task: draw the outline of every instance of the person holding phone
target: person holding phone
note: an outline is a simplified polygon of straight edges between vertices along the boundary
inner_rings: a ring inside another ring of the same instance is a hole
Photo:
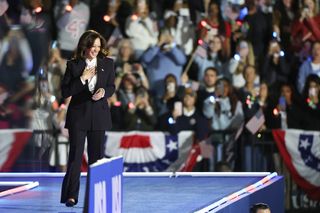
[[[268,106],[266,110],[266,124],[268,128],[273,129],[281,128],[282,129],[286,129],[290,128],[297,129],[304,129],[304,120],[305,114],[302,110],[301,102],[302,102],[294,92],[293,85],[288,83],[284,83],[281,87],[279,97],[277,102]]]
[[[195,132],[195,138],[197,143],[205,139],[206,139],[209,130],[208,126],[209,126],[207,121],[198,111],[195,106],[197,96],[196,92],[191,89],[193,88],[186,88],[183,95],[182,100],[175,98],[170,99],[169,104],[169,111],[163,115],[160,116],[157,130],[166,131],[170,132],[172,134],[176,134],[184,130],[191,130]]]
[[[319,131],[320,129],[320,78],[318,75],[314,74],[310,74],[307,78],[305,84],[305,86],[303,90],[302,95],[304,102],[304,106],[303,110],[306,114],[305,119],[306,117],[306,121],[304,127],[305,129],[310,130]]]
[[[61,203],[65,203],[66,206],[71,207],[77,204],[80,184],[80,170],[84,148],[85,139],[87,138],[88,144],[88,163],[91,164],[102,158],[104,155],[105,131],[111,129],[111,117],[107,99],[115,92],[114,78],[115,80],[114,64],[112,59],[107,58],[106,43],[105,39],[98,33],[92,30],[88,30],[82,34],[79,40],[74,59],[67,62],[66,71],[61,86],[63,98],[72,97],[67,111],[65,127],[68,129],[70,147],[66,174],[63,180],[61,196]]]
[[[134,101],[126,106],[123,119],[124,126],[124,130],[130,131],[134,130],[147,131],[153,131],[156,123],[156,115],[154,111],[153,103],[152,99],[149,95],[147,89],[142,86],[140,86],[134,89]]]

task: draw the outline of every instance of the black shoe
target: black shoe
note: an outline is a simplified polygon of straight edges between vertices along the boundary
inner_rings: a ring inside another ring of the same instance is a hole
[[[69,198],[66,202],[65,205],[68,207],[72,207],[76,204],[74,199],[73,198]]]

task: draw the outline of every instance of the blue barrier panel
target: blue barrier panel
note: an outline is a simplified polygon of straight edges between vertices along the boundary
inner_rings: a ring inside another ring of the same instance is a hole
[[[88,207],[89,213],[118,213],[122,212],[122,193],[122,183],[123,175],[122,177],[123,167],[123,157],[116,157],[108,159],[104,158],[93,164],[89,166],[89,198]]]

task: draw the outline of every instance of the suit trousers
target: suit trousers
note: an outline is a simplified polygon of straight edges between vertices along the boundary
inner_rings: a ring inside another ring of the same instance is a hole
[[[100,159],[104,157],[105,139],[105,130],[99,130],[95,131],[91,130],[80,130],[71,128],[69,131],[69,138],[70,144],[69,155],[68,160],[67,171],[63,180],[62,188],[61,193],[61,203],[65,203],[69,198],[74,198],[76,203],[78,202],[79,188],[80,184],[80,180],[81,166],[84,149],[85,141],[86,136],[87,138],[88,165],[90,165]]]

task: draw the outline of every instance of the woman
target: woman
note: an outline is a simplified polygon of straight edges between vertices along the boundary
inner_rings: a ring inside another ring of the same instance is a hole
[[[70,149],[66,174],[63,181],[61,199],[61,203],[65,203],[69,207],[74,206],[78,201],[80,172],[81,162],[84,149],[85,138],[87,137],[88,145],[88,160],[90,165],[103,157],[105,137],[105,131],[111,129],[111,118],[107,98],[111,96],[115,90],[114,80],[115,76],[113,61],[105,56],[106,41],[100,34],[92,30],[83,33],[79,41],[74,59],[68,61],[66,71],[62,83],[62,95],[64,99],[72,96],[72,98],[67,111],[65,128],[67,128],[69,132]]]
[[[203,57],[198,54],[195,55],[195,62],[198,66],[199,67],[198,76],[198,81],[202,83],[204,76],[205,70],[209,67],[214,67],[218,71],[217,75],[225,75],[224,65],[226,61],[226,57],[222,46],[222,37],[217,35],[214,36],[210,37],[208,43],[208,48],[206,53],[207,54]]]
[[[303,0],[302,4],[300,8],[300,17],[297,18],[294,22],[291,29],[292,42],[293,46],[295,52],[299,52],[307,41],[313,42],[318,41],[320,40],[320,31],[319,27],[320,23],[320,15],[315,0]]]
[[[224,38],[223,49],[225,50],[226,56],[230,56],[230,51],[231,51],[230,47],[231,27],[229,23],[225,21],[224,20],[221,13],[219,1],[215,0],[211,0],[208,7],[208,15],[206,18],[202,19],[198,25],[198,35],[199,39],[205,39],[207,35],[208,36],[220,35]]]
[[[229,70],[228,70],[231,76],[232,82],[232,84],[237,90],[245,85],[245,80],[243,74],[244,70],[246,66],[250,65],[254,66],[255,64],[255,57],[251,43],[245,40],[239,40],[239,41],[236,46],[236,53],[229,63]]]
[[[308,130],[319,131],[320,131],[320,77],[315,74],[311,74],[307,77],[306,81],[305,86],[303,90],[302,96],[304,100],[304,106],[303,110],[306,116],[303,117],[307,120],[306,121],[304,125],[304,129]]]

